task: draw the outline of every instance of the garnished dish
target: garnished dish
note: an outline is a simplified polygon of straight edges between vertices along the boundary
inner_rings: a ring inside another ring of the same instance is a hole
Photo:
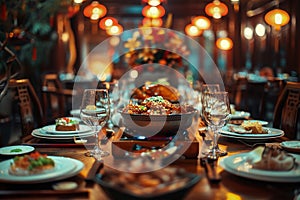
[[[131,103],[126,106],[123,110],[124,113],[132,114],[153,115],[170,115],[175,114],[186,113],[194,111],[193,107],[189,105],[184,105],[174,104],[160,96],[153,96],[145,99],[139,104],[135,104]]]
[[[172,102],[178,102],[179,100],[180,95],[176,88],[173,87],[168,85],[158,84],[152,84],[150,85],[144,85],[141,87],[134,90],[131,96],[131,99],[136,99],[142,101],[146,99],[147,98],[154,96],[161,96],[165,99]]]
[[[79,122],[78,120],[75,120],[71,118],[65,117],[60,118],[56,119],[55,124],[56,125],[55,128],[56,131],[75,131],[80,129]]]
[[[104,171],[103,175],[97,177],[96,181],[102,186],[104,190],[108,195],[114,199],[156,199],[154,198],[163,199],[174,199],[176,196],[176,199],[182,199],[186,195],[187,191],[195,185],[200,179],[200,177],[194,174],[187,173],[184,169],[172,167],[167,167],[156,171],[144,173],[126,173],[111,169],[108,169]]]
[[[50,158],[45,154],[40,154],[39,152],[35,151],[35,152],[22,156],[18,156],[14,157],[13,161],[9,169],[9,172],[11,175],[24,176],[44,173],[54,168],[55,164],[54,160]]]

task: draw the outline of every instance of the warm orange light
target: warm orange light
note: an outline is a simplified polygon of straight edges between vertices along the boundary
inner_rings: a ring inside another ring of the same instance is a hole
[[[143,2],[147,3],[151,6],[157,6],[161,4],[163,0],[143,0]]]
[[[112,17],[106,17],[102,19],[101,19],[99,23],[99,27],[104,30],[105,30],[110,27],[116,24],[118,24],[118,23],[117,19],[116,19]]]
[[[276,29],[274,30],[280,30],[282,26],[286,25],[289,22],[290,18],[289,14],[285,11],[280,9],[275,9],[270,11],[264,16],[266,23],[267,23],[273,27]]]
[[[85,16],[93,20],[97,20],[97,19],[101,18],[106,15],[107,11],[106,7],[98,2],[99,1],[93,1],[90,5],[86,6],[83,11],[84,16]]]
[[[148,5],[143,8],[142,13],[144,17],[153,18],[159,18],[163,16],[164,16],[165,12],[165,11],[164,7],[160,6],[161,5],[157,6],[150,6]]]
[[[108,35],[120,35],[123,31],[123,27],[119,24],[115,24],[117,25],[114,25],[107,29],[106,32]]]
[[[206,5],[205,10],[206,14],[210,16],[211,16],[216,19],[220,19],[223,16],[227,15],[228,11],[228,10],[227,6],[223,3],[222,3],[218,0],[214,0],[213,2]]]
[[[192,36],[192,37],[201,35],[202,31],[203,30],[200,30],[197,26],[190,24],[188,24],[185,28],[185,33],[190,36]]]
[[[233,45],[233,43],[231,39],[229,38],[220,38],[216,41],[216,45],[219,49],[224,50],[228,50],[232,49]]]
[[[163,20],[160,18],[153,18],[155,19],[149,18],[144,18],[142,22],[143,26],[152,27],[161,27],[163,23]]]
[[[203,16],[198,16],[192,19],[192,24],[196,26],[200,29],[202,30],[206,30],[209,29],[209,28],[211,24],[209,19]]]

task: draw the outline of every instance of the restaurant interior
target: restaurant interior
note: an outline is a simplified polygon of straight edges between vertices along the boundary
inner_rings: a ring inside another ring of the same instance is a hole
[[[0,183],[0,199],[99,199],[221,199],[232,200],[255,199],[300,199],[300,119],[299,115],[300,87],[300,29],[300,1],[295,0],[94,0],[0,0]],[[39,164],[31,164],[29,169],[15,169],[20,159],[31,160],[41,158],[52,171],[35,173],[31,168]],[[57,130],[61,122],[65,127],[75,126],[75,130]],[[217,85],[217,89],[212,89],[212,85]]]

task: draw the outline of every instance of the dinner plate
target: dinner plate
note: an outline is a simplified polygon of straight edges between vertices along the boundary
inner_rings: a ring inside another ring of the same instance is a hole
[[[47,139],[63,140],[68,139],[73,139],[73,137],[81,137],[79,138],[89,137],[93,135],[94,135],[94,133],[93,131],[82,133],[76,133],[72,134],[60,135],[51,134],[40,129],[36,129],[32,131],[31,135],[38,138]]]
[[[249,163],[247,158],[249,158],[249,152],[245,153],[237,154],[230,156],[221,158],[219,163],[222,168],[226,171],[235,175],[251,179],[259,180],[263,181],[280,182],[300,182],[300,157],[299,155],[295,155],[296,160],[297,164],[295,168],[289,171],[275,171],[265,170],[253,169],[251,163]]]
[[[57,131],[55,130],[56,126],[54,123],[53,125],[49,125],[41,128],[41,130],[50,134],[57,135],[64,135],[75,134],[89,132],[93,130],[88,126],[83,124],[79,124],[79,130],[73,131]]]
[[[54,169],[44,173],[40,174],[21,176],[11,175],[8,171],[10,166],[13,161],[13,159],[11,159],[0,162],[0,182],[13,183],[23,184],[26,183],[41,183],[46,182],[55,181],[71,177],[78,174],[83,168],[84,164],[80,161],[71,158],[55,156],[47,156],[55,161],[55,165]]]
[[[249,112],[241,111],[236,111],[232,114],[230,114],[230,118],[233,119],[247,118],[250,117],[250,113]]]
[[[293,152],[300,153],[300,141],[292,140],[294,141],[285,141],[280,143],[280,144],[285,150]]]
[[[26,145],[15,145],[13,146],[8,146],[0,148],[0,154],[3,155],[18,155],[28,153],[34,151],[35,149],[34,147]]]
[[[225,128],[224,126],[220,132],[220,135],[225,137],[238,139],[255,140],[263,140],[276,138],[281,137],[285,134],[284,133],[282,130],[268,127],[264,127],[267,129],[268,129],[268,133],[264,134],[260,134],[244,133],[237,133],[230,131],[231,130],[227,127],[231,125],[226,125]]]

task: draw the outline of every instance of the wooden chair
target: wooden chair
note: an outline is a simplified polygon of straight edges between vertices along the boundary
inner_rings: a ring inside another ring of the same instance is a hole
[[[21,79],[17,80],[13,79],[9,81],[9,89],[14,91],[14,99],[18,104],[17,109],[18,107],[22,131],[22,138],[26,138],[35,128],[40,127],[44,125],[44,116],[41,104],[37,95],[31,83],[28,79]]]
[[[274,128],[278,128],[284,131],[285,133],[285,137],[289,139],[300,139],[300,125],[299,127],[300,121],[299,115],[300,97],[300,83],[298,82],[287,82],[284,87],[277,100],[274,111],[273,126]]]
[[[42,86],[43,109],[43,110],[45,114],[45,121],[48,123],[52,123],[54,122],[56,118],[63,117],[67,115],[67,110],[68,110],[70,106],[69,106],[73,92],[72,90],[64,89],[62,84],[57,74],[46,74],[43,79]]]

